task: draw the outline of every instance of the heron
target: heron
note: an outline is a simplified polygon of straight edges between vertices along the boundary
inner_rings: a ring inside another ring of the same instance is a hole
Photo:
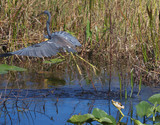
[[[43,36],[49,40],[39,43],[35,44],[31,46],[29,46],[25,48],[12,52],[4,53],[6,54],[1,54],[0,57],[5,57],[13,55],[27,56],[32,57],[41,57],[39,58],[55,56],[57,53],[64,52],[70,52],[75,53],[77,52],[76,49],[77,46],[81,46],[80,42],[75,37],[68,33],[64,31],[61,31],[55,32],[51,34],[50,30],[49,28],[51,19],[51,15],[49,11],[45,11],[38,15],[45,14],[48,16],[48,19],[46,23],[47,33],[48,35]]]

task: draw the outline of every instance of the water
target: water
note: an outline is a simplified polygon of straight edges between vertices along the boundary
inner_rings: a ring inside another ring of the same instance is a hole
[[[99,108],[107,112],[108,114],[113,116],[118,122],[120,119],[120,114],[118,110],[114,107],[111,101],[112,99],[120,102],[126,107],[121,111],[126,115],[138,119],[143,123],[143,119],[136,116],[136,111],[135,106],[142,100],[146,100],[152,95],[159,92],[159,88],[143,86],[139,97],[137,95],[139,87],[135,86],[132,98],[129,98],[130,92],[130,87],[128,84],[128,99],[124,99],[124,91],[122,91],[122,98],[120,98],[119,83],[119,79],[118,75],[114,70],[110,80],[107,72],[103,71],[97,76],[91,73],[79,76],[77,72],[72,72],[68,73],[68,69],[63,72],[59,72],[57,69],[57,72],[27,72],[10,72],[9,74],[1,75],[0,79],[0,88],[1,98],[0,113],[1,115],[0,120],[0,124],[27,125],[45,125],[43,124],[52,125],[57,125],[72,124],[66,122],[72,115],[79,114],[84,114],[91,113],[94,108]],[[134,124],[128,117],[124,117],[121,122],[128,124]],[[125,82],[129,84],[129,80],[130,79],[126,78]],[[153,123],[147,122],[151,125]],[[93,123],[96,124],[96,122]]]

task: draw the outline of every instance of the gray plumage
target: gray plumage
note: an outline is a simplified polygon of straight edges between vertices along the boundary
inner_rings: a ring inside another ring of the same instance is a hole
[[[75,53],[76,51],[76,46],[81,46],[81,45],[77,39],[70,34],[63,31],[55,32],[51,34],[49,28],[51,16],[49,12],[47,11],[45,11],[39,15],[46,14],[48,15],[48,19],[46,23],[47,30],[47,34],[49,34],[44,37],[49,39],[49,40],[36,44],[33,45],[19,50],[14,52],[4,53],[6,54],[1,54],[0,57],[4,57],[14,55],[26,56],[35,57],[48,57],[53,56],[60,52],[71,52]]]
[[[55,32],[51,34],[51,37],[55,37],[53,36],[57,35],[64,38],[70,43],[76,47],[77,46],[81,46],[81,45],[77,39],[70,34],[66,32],[62,31],[58,31],[60,32]],[[49,36],[47,35],[43,36],[48,39],[49,39]]]

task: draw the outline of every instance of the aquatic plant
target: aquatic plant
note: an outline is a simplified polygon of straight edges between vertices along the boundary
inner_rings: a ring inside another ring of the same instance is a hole
[[[156,114],[158,119],[159,118],[160,119],[160,117],[157,115],[157,113],[160,113],[160,94],[156,94],[152,96],[148,100],[150,103],[146,102],[146,101],[142,101],[140,103],[136,105],[137,115],[141,117],[144,117],[144,116],[150,117],[151,115],[153,116],[152,119],[155,122],[156,119]],[[152,103],[151,105],[150,103]]]
[[[117,124],[116,121],[113,116],[109,115],[104,111],[97,108],[94,108],[92,114],[77,115],[73,115],[68,121],[68,122],[76,124],[81,124],[87,122],[85,123],[90,123],[94,121],[96,121],[100,123],[105,125],[106,124],[116,125]],[[152,115],[153,117],[152,119],[148,119],[154,122],[152,123],[155,125],[159,125],[160,123],[160,122],[156,122],[156,118],[159,119],[160,119],[160,116],[156,113],[160,113],[160,94],[155,94],[148,99],[150,103],[146,102],[147,101],[142,101],[138,104],[136,106],[137,111],[137,115],[141,117],[147,116],[148,117]],[[124,109],[124,106],[120,103],[113,100],[112,99],[112,104],[118,109],[122,116],[119,121],[120,123],[124,116],[125,117],[130,117],[130,119],[135,123],[133,124],[140,125],[146,125],[148,124],[144,124],[138,120],[135,119],[129,116],[124,115],[121,109]],[[151,102],[152,104],[152,105],[150,104]]]
[[[78,62],[77,62],[77,58],[75,57],[78,57],[78,59],[81,59],[79,60],[78,61],[82,61],[89,65],[93,70],[93,71],[96,75],[96,70],[98,70],[97,67],[90,63],[82,57],[77,54],[74,55],[72,52],[70,54],[75,64],[80,75],[82,75],[82,72],[80,67],[79,66]],[[55,64],[60,63],[66,61],[65,57],[67,56],[62,56],[59,52],[60,57],[48,60],[42,62],[48,64]]]
[[[140,91],[141,91],[142,79],[142,75],[140,76],[139,85],[139,90],[137,94],[139,96]]]
[[[1,64],[0,67],[0,74],[5,74],[9,72],[7,71],[26,71],[26,69],[24,68],[22,68],[15,66],[12,65],[12,66],[5,64]]]
[[[133,79],[133,68],[131,71],[131,88],[130,99],[132,97],[134,84]]]
[[[62,58],[53,58],[55,59],[51,59],[49,60],[43,61],[43,63],[50,64],[55,64],[60,63],[66,60],[64,58],[60,59]]]
[[[80,123],[81,124],[87,122],[85,123],[90,123],[94,121],[96,121],[102,124],[109,124],[116,125],[116,120],[112,117],[114,116],[109,115],[105,112],[104,111],[97,108],[93,109],[93,110],[92,114],[77,115],[73,115],[68,121],[68,122],[76,124]]]

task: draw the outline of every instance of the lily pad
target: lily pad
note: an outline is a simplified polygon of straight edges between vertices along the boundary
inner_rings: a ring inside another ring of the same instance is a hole
[[[105,124],[108,125],[117,125],[116,122],[115,118],[113,116],[109,115],[105,116],[107,117],[100,118],[100,120],[99,121],[105,125]]]
[[[137,106],[136,104],[136,109],[138,116],[142,117],[147,115],[148,113],[148,109],[152,107],[151,106],[148,102],[144,101],[141,101]]]
[[[113,123],[111,119],[106,117],[103,117],[98,120],[102,123]]]
[[[116,125],[116,120],[114,119],[115,118],[109,115],[104,111],[100,109],[96,108],[95,108],[92,113],[98,122],[105,124],[114,125]]]
[[[99,119],[103,117],[107,117],[109,115],[104,111],[100,109],[96,108],[95,108],[92,113],[92,116],[93,114],[95,118]]]
[[[95,120],[95,117],[91,114],[85,114],[83,115],[73,115],[68,121],[68,122],[73,123],[83,123],[89,121],[91,122]]]
[[[157,101],[157,104],[160,104],[160,94],[156,94],[152,96],[148,99],[151,103],[155,104]]]

